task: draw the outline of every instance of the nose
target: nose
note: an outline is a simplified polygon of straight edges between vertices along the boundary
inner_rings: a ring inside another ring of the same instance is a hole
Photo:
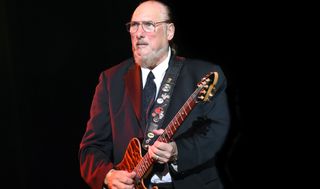
[[[145,32],[141,23],[138,27],[137,31],[133,34],[135,34],[137,38],[139,38],[143,37]]]
[[[143,33],[141,32],[145,32],[144,31],[142,24],[140,23],[136,32]]]

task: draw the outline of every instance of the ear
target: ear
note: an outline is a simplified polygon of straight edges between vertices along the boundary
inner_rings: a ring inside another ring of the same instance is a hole
[[[175,27],[173,23],[169,23],[171,24],[168,24],[167,33],[167,38],[169,42],[172,38],[173,39],[175,31]]]

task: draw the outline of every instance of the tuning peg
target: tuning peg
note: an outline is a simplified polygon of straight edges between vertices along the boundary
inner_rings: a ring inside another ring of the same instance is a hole
[[[204,96],[198,96],[198,99],[203,100],[204,98]]]
[[[200,91],[201,94],[205,94],[206,93],[206,89],[205,91],[204,89]]]

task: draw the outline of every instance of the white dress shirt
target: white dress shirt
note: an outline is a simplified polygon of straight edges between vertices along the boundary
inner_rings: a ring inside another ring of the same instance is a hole
[[[141,67],[142,77],[143,87],[144,87],[146,83],[147,77],[150,71],[154,74],[155,78],[154,81],[156,85],[157,90],[156,91],[156,95],[155,100],[157,96],[158,95],[161,84],[167,70],[169,66],[169,62],[171,54],[171,50],[169,47],[168,55],[165,60],[155,67],[154,69],[150,70],[151,69]],[[152,176],[151,181],[151,183],[159,183],[172,182],[172,181],[167,164],[163,172],[162,173],[158,173]]]

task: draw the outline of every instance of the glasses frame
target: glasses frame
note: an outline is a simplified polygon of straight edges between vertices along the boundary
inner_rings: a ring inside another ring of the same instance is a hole
[[[150,21],[131,21],[125,24],[126,28],[129,33],[135,33],[139,30],[139,26],[141,25],[143,30],[144,31],[148,33],[151,33],[156,31],[156,27],[160,24],[165,23],[171,23],[171,21],[169,20],[165,20],[156,22]],[[151,24],[154,28],[153,31],[148,31],[145,29],[145,25],[147,24]],[[132,25],[135,24],[133,23],[138,24],[138,25],[135,31],[131,31]]]

